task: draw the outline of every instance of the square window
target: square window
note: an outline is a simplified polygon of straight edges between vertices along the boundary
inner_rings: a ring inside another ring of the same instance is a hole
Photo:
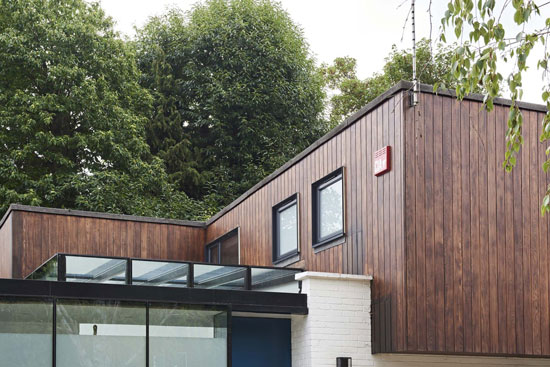
[[[217,264],[238,265],[240,262],[239,235],[239,229],[237,228],[229,232],[212,242],[206,245],[205,251],[205,255],[207,262]]]
[[[299,247],[298,238],[299,234],[298,211],[298,198],[296,193],[294,195],[273,207],[273,261],[274,263],[285,260],[299,253]]]
[[[316,182],[312,186],[312,190],[313,200],[312,204],[313,232],[313,247],[320,246],[344,235],[344,202],[343,179],[343,167]]]

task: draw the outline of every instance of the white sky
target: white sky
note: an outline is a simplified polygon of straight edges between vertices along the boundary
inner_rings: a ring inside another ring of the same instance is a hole
[[[324,62],[329,63],[335,58],[341,56],[350,56],[357,59],[359,77],[364,78],[381,70],[385,58],[391,50],[392,45],[396,44],[400,48],[410,48],[412,43],[409,21],[402,40],[403,26],[410,7],[410,0],[280,0],[283,8],[287,10],[294,21],[301,26],[312,51],[318,63]],[[133,36],[133,27],[143,25],[149,16],[162,14],[168,7],[175,6],[188,11],[196,0],[100,0],[102,7],[117,23],[116,28],[124,34]],[[535,68],[539,53],[531,56],[531,69],[524,78],[524,95],[523,100],[535,103],[541,103],[542,84],[541,73]],[[430,0],[416,0],[416,26],[417,40],[430,35],[430,24],[427,9]],[[441,17],[446,9],[447,0],[433,0],[432,8],[433,18],[433,26],[432,39],[436,39],[439,34]],[[509,29],[514,26],[509,13],[505,14],[502,19],[511,19],[504,21],[505,28]],[[517,31],[507,32],[507,37],[516,35]],[[543,7],[543,15],[547,17],[548,10]],[[502,65],[508,71],[512,66]]]

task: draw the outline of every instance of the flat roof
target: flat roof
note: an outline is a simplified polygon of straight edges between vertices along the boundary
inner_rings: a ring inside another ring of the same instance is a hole
[[[63,209],[43,207],[15,204],[11,204],[0,222],[0,229],[12,211],[18,211],[57,215],[86,217],[93,218],[139,222],[176,225],[182,226],[202,228],[206,228],[206,222],[161,218],[140,216],[110,213],[87,211],[68,209]]]

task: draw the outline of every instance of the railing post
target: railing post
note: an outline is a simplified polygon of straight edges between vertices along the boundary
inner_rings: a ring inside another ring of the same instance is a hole
[[[244,280],[245,291],[246,290],[251,290],[252,288],[252,282],[251,271],[251,267],[247,266],[246,269]]]
[[[188,268],[187,283],[187,287],[189,288],[193,288],[194,286],[194,264],[192,263],[188,263]]]
[[[126,278],[125,280],[126,284],[131,285],[133,276],[132,273],[132,261],[129,257],[127,260],[125,278]]]
[[[65,282],[66,280],[66,257],[63,253],[58,255],[57,264],[57,280]]]

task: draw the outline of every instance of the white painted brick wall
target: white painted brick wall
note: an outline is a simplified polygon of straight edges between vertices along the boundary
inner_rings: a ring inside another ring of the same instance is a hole
[[[337,357],[352,357],[354,367],[372,366],[371,342],[370,305],[370,277],[325,273],[305,272],[297,275],[297,279],[302,280],[302,291],[308,295],[308,304],[309,314],[305,316],[294,316],[292,320],[292,367],[335,367]]]
[[[489,367],[550,366],[550,359],[498,357],[404,354],[380,354],[372,355],[370,312],[371,303],[370,292],[371,277],[325,273],[305,272],[297,275],[297,279],[302,280],[302,291],[308,295],[309,314],[305,316],[293,316],[291,322],[292,344],[292,367],[336,367],[336,357],[352,357],[352,367],[372,366],[383,367]]]

